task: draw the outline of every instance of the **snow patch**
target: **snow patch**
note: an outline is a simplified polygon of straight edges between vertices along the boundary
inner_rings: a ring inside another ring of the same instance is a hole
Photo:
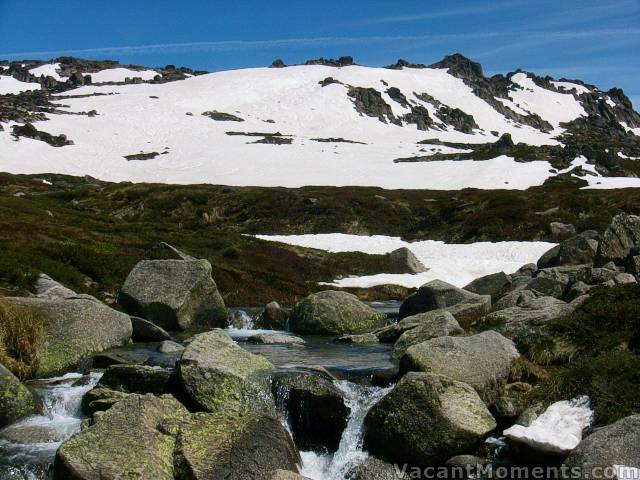
[[[540,87],[530,78],[524,73],[516,73],[510,79],[523,88],[509,91],[509,95],[516,105],[529,112],[537,114],[542,118],[548,121],[558,130],[560,129],[559,124],[563,122],[569,122],[581,116],[587,116],[586,112],[581,104],[575,98],[572,94],[567,94],[555,92]]]
[[[33,83],[23,82],[16,79],[10,76],[0,76],[0,94],[17,94],[24,91],[39,90],[41,87],[39,83]]]
[[[418,274],[381,274],[346,278],[324,284],[339,287],[360,287],[364,288],[387,284],[401,285],[410,288],[416,288],[434,279],[439,279],[459,287],[463,287],[478,277],[501,271],[511,273],[525,264],[537,261],[541,255],[555,245],[545,242],[480,242],[469,244],[451,244],[431,240],[407,242],[400,238],[379,235],[367,236],[334,233],[328,234],[283,235],[255,235],[260,239],[333,252],[361,252],[371,254],[385,254],[402,247],[408,248],[430,271]]]
[[[574,90],[579,94],[590,93],[589,89],[583,85],[571,82],[555,81],[550,82],[558,89],[563,90],[569,91]]]
[[[627,132],[632,133],[637,136],[640,136],[640,128],[634,128],[630,127],[624,122],[619,122],[620,124]]]
[[[139,71],[121,67],[108,69],[93,73],[89,73],[92,79],[92,83],[120,82],[124,82],[126,78],[140,78],[143,80],[152,80],[159,73],[154,70],[145,70]]]
[[[620,151],[616,154],[618,154],[618,156],[624,159],[633,160],[640,160],[640,157],[631,157],[624,154]]]
[[[61,77],[57,70],[61,68],[59,63],[54,63],[52,64],[45,64],[35,68],[29,70],[29,72],[39,78],[41,75],[53,77],[56,81],[66,81],[68,77]]]
[[[594,414],[590,406],[590,399],[586,395],[569,401],[561,401],[553,404],[528,427],[515,425],[504,431],[503,435],[513,441],[525,444],[542,451],[560,454],[567,454],[576,448],[581,441],[583,431],[591,425],[594,419]]]

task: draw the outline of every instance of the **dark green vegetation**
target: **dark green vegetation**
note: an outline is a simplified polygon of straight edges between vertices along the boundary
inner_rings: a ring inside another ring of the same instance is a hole
[[[398,273],[406,271],[387,257],[354,253],[333,254],[260,241],[242,234],[266,233],[279,234],[324,233],[383,234],[413,239],[433,239],[451,242],[550,239],[549,221],[573,222],[579,231],[590,229],[603,231],[617,211],[640,213],[640,195],[635,190],[583,191],[562,185],[525,191],[421,191],[362,188],[307,187],[299,189],[209,186],[205,185],[176,186],[151,184],[107,183],[93,179],[57,175],[29,176],[0,174],[0,288],[11,289],[29,289],[33,276],[42,271],[78,292],[89,293],[108,301],[116,294],[130,270],[141,259],[163,258],[163,250],[154,247],[160,241],[168,242],[199,258],[207,258],[213,266],[213,275],[228,305],[262,305],[274,299],[286,306],[319,288],[315,283],[345,276],[385,272]],[[400,298],[408,292],[399,289],[377,289],[381,294],[393,292],[393,297]],[[54,184],[48,186],[40,180],[44,177]],[[370,292],[358,292],[371,299]]]
[[[597,417],[597,425],[606,425],[640,410],[640,285],[635,284],[612,288],[600,287],[591,292],[591,298],[572,315],[548,323],[543,327],[527,332],[518,339],[519,348],[527,357],[545,370],[537,387],[529,394],[532,400],[541,399],[550,402],[586,394],[591,397]]]

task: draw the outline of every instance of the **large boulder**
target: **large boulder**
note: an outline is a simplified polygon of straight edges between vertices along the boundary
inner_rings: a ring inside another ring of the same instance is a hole
[[[145,260],[138,263],[128,275],[118,297],[119,303],[130,313],[144,318],[167,330],[183,330],[192,326],[203,327],[224,327],[227,319],[227,312],[223,300],[211,275],[212,268],[208,260]]]
[[[634,215],[630,215],[622,213],[615,216],[603,235],[598,251],[598,264],[601,265],[613,260],[616,264],[624,265],[625,260],[634,246],[640,245],[640,216]]]
[[[474,280],[463,288],[466,290],[479,295],[490,295],[492,299],[496,299],[503,295],[511,286],[511,277],[503,272],[498,272],[481,277]]]
[[[517,306],[507,308],[493,312],[485,316],[482,321],[483,324],[494,328],[507,335],[512,336],[527,328],[540,325],[544,323],[573,313],[576,309],[576,305],[572,303],[568,303],[553,297],[538,297],[526,301]]]
[[[301,460],[297,450],[287,431],[276,418],[258,413],[196,413],[180,424],[177,436],[175,462],[178,478],[182,480],[204,480],[223,479],[246,480],[272,480],[279,469],[296,473]]]
[[[292,311],[289,321],[289,327],[293,332],[304,334],[338,335],[363,332],[384,326],[386,321],[385,315],[379,312],[360,301],[356,296],[346,292],[329,290],[312,294],[300,301]]]
[[[398,323],[401,325],[408,325],[413,322],[416,326],[402,333],[395,343],[392,358],[395,361],[399,361],[409,347],[437,337],[459,335],[464,333],[458,322],[452,314],[445,310],[436,310],[420,314],[405,318]]]
[[[94,424],[65,441],[57,451],[54,467],[54,479],[92,480],[132,478],[154,480],[175,480],[174,459],[175,440],[162,425],[186,420],[189,415],[186,409],[171,396],[158,397],[151,395],[130,395],[116,403],[111,408],[94,419]]]
[[[38,376],[49,376],[67,371],[78,364],[81,360],[95,353],[126,344],[130,340],[132,333],[132,325],[129,316],[111,308],[90,295],[77,294],[42,274],[36,282],[36,295],[32,297],[10,297],[3,299],[12,304],[21,306],[35,313],[42,319],[45,337]]]
[[[491,297],[487,295],[479,295],[457,287],[440,280],[433,280],[422,286],[413,294],[406,299],[402,304],[399,311],[399,316],[401,319],[416,314],[438,309],[443,309],[457,306],[461,304],[479,304],[486,314],[490,310],[491,306]]]
[[[10,424],[25,416],[34,412],[34,400],[30,391],[6,368],[0,363],[0,394],[2,395],[0,403],[0,428]]]
[[[346,426],[350,410],[345,404],[343,396],[336,386],[328,379],[318,374],[303,372],[278,372],[273,379],[273,392],[282,408],[287,412],[293,435],[297,445],[303,450],[316,449],[333,451],[337,450],[343,431]]]
[[[256,321],[256,327],[262,329],[285,330],[289,319],[289,312],[280,306],[277,302],[274,301],[267,304]]]
[[[428,372],[447,376],[455,380],[467,383],[473,387],[487,403],[492,403],[497,397],[498,392],[508,379],[513,361],[518,358],[519,354],[513,342],[494,331],[488,331],[468,337],[440,337],[409,347],[400,361],[400,373],[412,371]]]
[[[568,470],[579,469],[580,475],[566,478],[594,478],[586,476],[600,469],[603,473],[605,468],[610,470],[618,466],[640,469],[640,415],[634,415],[621,419],[613,424],[599,429],[584,439],[577,449],[572,452],[563,464]],[[616,478],[634,478],[620,475]]]
[[[184,350],[178,364],[180,382],[185,392],[198,409],[211,412],[230,411],[260,411],[271,413],[275,412],[275,404],[270,391],[268,374],[276,368],[263,357],[250,353],[239,346],[222,330],[217,329],[197,335]]]
[[[441,375],[411,372],[405,375],[395,388],[369,411],[365,419],[365,446],[374,455],[380,456],[398,464],[407,464],[417,466],[427,466],[440,465],[453,455],[471,453],[496,426],[495,421],[474,389],[466,384]]]
[[[566,240],[555,246],[547,252],[538,260],[537,265],[539,269],[565,265],[579,265],[592,263],[598,250],[599,234],[595,231],[589,230],[574,236]]]

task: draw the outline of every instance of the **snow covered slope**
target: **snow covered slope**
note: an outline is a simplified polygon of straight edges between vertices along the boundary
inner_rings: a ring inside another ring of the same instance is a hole
[[[106,180],[300,187],[305,185],[374,186],[389,188],[459,189],[468,187],[522,189],[541,184],[552,175],[548,161],[516,161],[509,154],[481,160],[447,160],[394,163],[398,159],[468,151],[462,145],[494,143],[502,134],[509,134],[514,142],[535,146],[560,146],[559,136],[565,131],[563,124],[589,115],[578,95],[593,88],[561,81],[545,88],[524,72],[510,75],[505,97],[489,100],[467,81],[446,68],[371,68],[353,65],[338,68],[324,65],[308,65],[283,68],[256,68],[200,75],[165,83],[86,85],[51,97],[57,110],[69,114],[47,113],[48,120],[32,122],[38,130],[54,135],[64,134],[74,144],[56,148],[37,138],[16,137],[12,132],[13,122],[8,122],[0,133],[0,170],[15,173],[37,173],[48,172],[94,176]],[[149,83],[158,72],[114,68],[90,74],[95,82],[123,82],[125,77],[136,76]],[[0,88],[13,92],[20,88],[13,77],[0,76]],[[586,181],[602,189],[620,182],[600,183],[597,172]],[[56,63],[30,70],[35,73],[56,73]],[[624,179],[624,186],[640,186],[639,179]],[[433,139],[460,145],[439,145]]]
[[[333,252],[362,252],[370,254],[386,254],[403,247],[409,248],[429,271],[417,274],[381,274],[357,277],[350,277],[334,281],[328,285],[343,287],[360,287],[365,288],[392,283],[414,289],[432,280],[438,279],[462,287],[479,277],[501,271],[512,273],[527,263],[534,263],[555,244],[545,242],[480,242],[469,244],[450,244],[432,240],[407,242],[399,238],[379,235],[367,236],[334,233],[328,234],[283,235],[255,235],[260,239]]]

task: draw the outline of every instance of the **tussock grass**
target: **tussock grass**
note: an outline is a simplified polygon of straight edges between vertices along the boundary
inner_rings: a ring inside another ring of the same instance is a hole
[[[14,305],[0,298],[0,362],[20,379],[24,380],[33,377],[39,369],[42,349],[45,338],[42,320],[39,315],[22,307]]]

